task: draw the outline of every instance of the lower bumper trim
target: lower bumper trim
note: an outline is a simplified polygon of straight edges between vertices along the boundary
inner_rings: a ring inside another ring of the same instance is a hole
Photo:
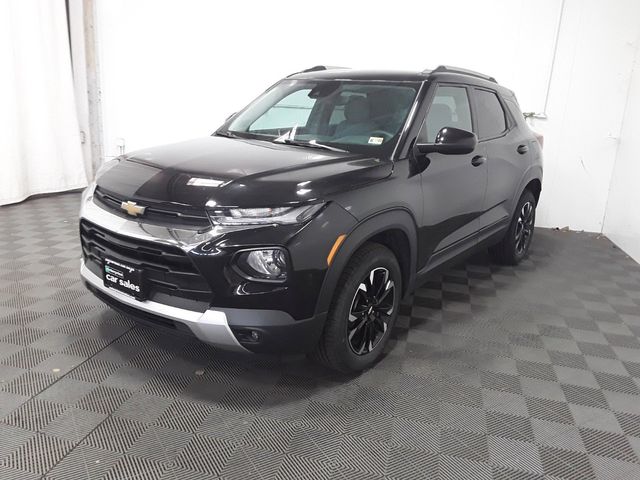
[[[105,295],[127,306],[149,314],[165,318],[185,325],[201,340],[226,350],[245,352],[250,352],[239,343],[230,328],[225,313],[214,309],[208,309],[203,313],[179,308],[151,301],[139,301],[123,293],[105,286],[101,278],[96,275],[86,267],[85,263],[81,259],[81,276],[93,288]]]

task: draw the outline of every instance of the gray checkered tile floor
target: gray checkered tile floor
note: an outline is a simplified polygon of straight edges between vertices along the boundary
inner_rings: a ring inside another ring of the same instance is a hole
[[[203,478],[440,479],[640,479],[640,267],[607,240],[593,235],[537,230],[530,258],[517,268],[495,267],[482,255],[422,287],[404,309],[386,357],[375,368],[356,377],[339,376],[308,363],[304,358],[248,357],[225,353],[187,337],[177,337],[141,326],[100,304],[84,288],[78,278],[77,194],[65,194],[0,208],[0,479],[117,479],[134,478],[197,479]]]

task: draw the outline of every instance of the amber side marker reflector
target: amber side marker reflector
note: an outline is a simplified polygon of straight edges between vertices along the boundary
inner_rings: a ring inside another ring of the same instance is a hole
[[[339,248],[344,241],[346,237],[346,234],[340,234],[342,235],[338,236],[333,245],[327,257],[327,265],[330,266]]]

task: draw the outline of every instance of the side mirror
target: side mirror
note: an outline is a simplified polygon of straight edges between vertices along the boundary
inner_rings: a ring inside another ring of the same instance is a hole
[[[416,144],[416,149],[422,154],[436,153],[447,154],[468,154],[474,151],[478,142],[477,136],[473,133],[468,131],[452,127],[444,127],[437,134],[434,143],[420,144]]]

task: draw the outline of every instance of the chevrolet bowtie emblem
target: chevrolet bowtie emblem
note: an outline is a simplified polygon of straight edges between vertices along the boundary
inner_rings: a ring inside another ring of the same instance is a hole
[[[126,211],[130,215],[136,217],[136,216],[143,215],[147,207],[137,205],[137,203],[131,201],[121,202],[121,208]]]

